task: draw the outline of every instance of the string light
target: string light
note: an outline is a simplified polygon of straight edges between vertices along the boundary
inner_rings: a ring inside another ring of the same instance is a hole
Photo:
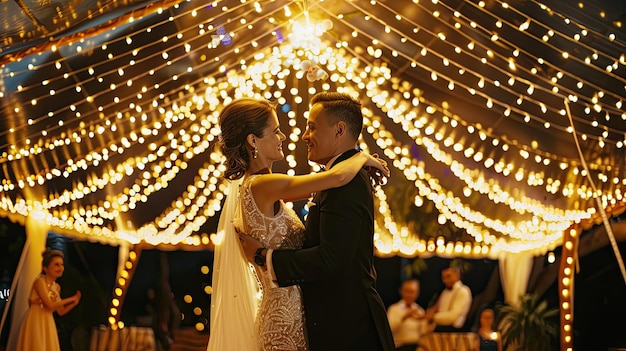
[[[508,180],[570,198],[590,199],[597,195],[578,182],[577,160],[546,152],[503,136],[494,135],[488,127],[467,121],[464,116],[451,113],[447,103],[428,100],[409,82],[397,80],[385,63],[372,64],[387,51],[410,62],[412,68],[429,69],[434,80],[443,83],[449,91],[464,90],[484,99],[487,110],[501,109],[503,116],[538,122],[544,129],[572,131],[549,120],[563,113],[534,95],[541,93],[568,93],[571,100],[585,102],[587,98],[558,84],[570,73],[555,75],[549,89],[546,84],[532,83],[521,74],[536,74],[520,63],[523,55],[530,56],[498,35],[497,41],[510,46],[514,60],[471,40],[468,52],[452,42],[450,32],[431,33],[385,4],[371,3],[394,12],[397,23],[384,23],[363,6],[352,4],[387,35],[395,35],[404,43],[415,45],[422,58],[439,57],[440,71],[374,37],[364,53],[339,40],[329,47],[331,20],[313,20],[310,10],[325,13],[358,33],[360,29],[349,24],[343,15],[330,14],[321,6],[304,11],[304,25],[300,20],[303,13],[284,6],[267,11],[258,3],[242,2],[232,9],[212,9],[211,19],[136,47],[133,43],[175,19],[195,18],[207,8],[199,6],[167,16],[148,28],[98,44],[87,40],[56,48],[70,53],[52,63],[33,61],[28,70],[9,72],[13,76],[55,65],[58,74],[42,78],[41,86],[49,87],[50,96],[76,91],[76,100],[69,104],[70,117],[59,118],[66,111],[57,109],[3,132],[15,135],[30,126],[43,126],[52,118],[59,122],[0,155],[0,162],[7,165],[38,156],[41,161],[32,161],[34,172],[17,173],[3,180],[0,211],[27,216],[35,207],[49,210],[46,220],[53,226],[106,240],[124,239],[132,243],[169,244],[193,244],[203,242],[194,233],[218,211],[224,195],[220,168],[221,156],[209,149],[217,137],[216,112],[235,96],[255,96],[295,102],[288,114],[291,129],[287,151],[288,172],[295,173],[297,163],[295,142],[301,135],[295,112],[313,91],[291,90],[289,96],[280,95],[291,75],[301,80],[312,66],[327,74],[314,78],[324,85],[335,84],[356,95],[359,89],[387,116],[381,117],[366,110],[368,131],[401,173],[441,212],[440,221],[450,222],[467,232],[481,246],[477,249],[469,242],[451,245],[453,253],[479,255],[542,249],[559,244],[560,234],[569,223],[595,215],[594,208],[569,209],[545,205],[529,196],[509,193],[500,182],[489,181],[482,172],[496,172]],[[402,128],[414,145],[424,149],[431,159],[427,162],[443,164],[466,189],[520,218],[508,224],[471,208],[461,198],[408,157],[411,152],[395,153],[390,146],[404,150],[412,148],[384,127],[391,121]],[[117,217],[129,214],[165,188],[187,169],[188,161],[206,154],[211,161],[199,169],[190,186],[151,222],[129,232],[118,232],[112,224]],[[404,234],[407,228],[393,220],[382,194],[377,195],[386,225],[379,225],[378,251],[408,255],[420,252],[449,252],[449,243],[429,243],[423,233]],[[436,37],[447,45],[502,74],[500,79],[490,78],[439,52],[437,47],[426,48],[397,28],[407,22],[418,34]],[[100,61],[75,72],[89,75],[74,87],[61,86],[72,72],[63,72],[64,62],[82,57],[93,48],[112,58],[117,45],[127,45],[129,50],[116,54],[128,63],[110,70]],[[60,178],[73,178],[77,174],[88,174],[87,178],[54,196],[23,199],[18,193]],[[589,162],[601,181],[613,185],[602,192],[605,205],[624,200],[618,186],[626,185],[622,176],[611,172],[606,164]],[[456,22],[450,29],[463,33],[464,23],[493,39],[494,34],[439,1],[432,18],[445,22],[451,14]],[[200,58],[198,65],[164,75],[153,86],[136,86],[135,82],[162,72],[183,60],[177,49]],[[278,43],[267,52],[242,49],[263,47],[265,32],[241,41],[242,32],[256,30],[266,19],[277,27],[271,34]],[[240,58],[220,67],[208,76],[192,80],[166,94],[159,91],[195,71],[213,68],[229,54]],[[597,122],[593,127],[604,130],[598,135],[585,133],[585,139],[604,145],[623,145],[623,140],[615,139],[616,130]],[[601,101],[612,93],[596,91],[590,112],[603,112],[608,122],[616,110]],[[77,205],[79,200],[105,192],[109,187],[123,183],[129,185],[97,204]],[[63,162],[50,161],[68,149],[100,144],[85,155],[77,153]],[[489,92],[494,87],[517,97],[520,108],[512,106]],[[101,101],[107,90],[117,91],[135,89],[135,94],[121,94],[108,104]],[[108,88],[87,96],[82,94],[85,85],[96,82]],[[548,170],[554,162],[574,176],[569,180]],[[126,155],[137,144],[149,151],[140,157]],[[131,73],[130,67],[155,61],[149,70]],[[470,87],[461,80],[469,74],[475,76],[479,85]],[[222,24],[236,9],[240,14],[227,29]],[[37,86],[25,85],[10,94],[28,94]],[[167,52],[151,50],[162,42],[168,42]],[[523,170],[527,161],[535,159],[535,171]],[[30,99],[34,107],[46,102],[43,96]],[[498,29],[515,26],[504,20],[497,20]],[[535,23],[525,18],[527,25],[514,28],[525,31]],[[534,113],[528,113],[527,102],[538,107]],[[197,43],[206,35],[211,45]],[[26,107],[16,108],[14,113],[24,113]],[[552,64],[534,57],[542,66]],[[444,74],[443,67],[459,75]],[[555,30],[548,37],[560,36]],[[211,60],[206,52],[216,53]],[[277,23],[279,17],[291,18]],[[281,42],[284,31],[288,41]],[[475,54],[482,49],[484,58]],[[588,123],[584,117],[576,121]]]
[[[411,17],[382,2],[346,2],[351,14],[335,14],[322,1],[309,8],[306,0],[298,10],[289,2],[267,6],[260,2],[240,1],[231,8],[192,1],[162,1],[159,8],[148,8],[120,18],[106,35],[95,37],[68,36],[53,39],[39,47],[40,56],[18,52],[1,55],[0,81],[21,81],[13,87],[0,85],[1,115],[12,116],[9,128],[0,132],[5,141],[0,159],[3,177],[0,189],[0,214],[20,218],[35,217],[64,234],[107,243],[177,247],[210,247],[220,242],[218,233],[198,233],[220,210],[225,194],[223,156],[212,148],[218,137],[217,112],[234,98],[245,96],[277,100],[287,121],[286,172],[294,175],[299,166],[296,143],[303,133],[297,119],[306,112],[307,97],[320,89],[345,91],[364,100],[365,131],[360,148],[379,147],[394,167],[394,177],[413,186],[413,206],[433,205],[439,226],[451,224],[464,232],[464,239],[453,240],[431,233],[418,233],[394,215],[385,187],[376,189],[375,249],[379,256],[497,257],[522,251],[543,254],[563,244],[560,286],[562,345],[572,348],[574,254],[580,232],[572,223],[591,222],[598,216],[591,200],[597,199],[599,207],[623,206],[626,181],[623,168],[600,157],[586,162],[586,168],[573,156],[551,151],[549,142],[502,135],[458,106],[465,97],[484,105],[482,113],[569,139],[572,133],[604,156],[623,151],[626,135],[614,122],[626,120],[622,107],[623,91],[612,91],[604,81],[623,87],[624,42],[610,30],[600,33],[535,0],[529,3],[560,21],[549,25],[518,5],[495,0],[494,4],[466,2],[471,11],[457,11],[442,1],[414,2]],[[117,277],[108,320],[112,329],[123,328],[119,312],[140,251],[133,249]],[[148,202],[165,191],[174,192],[173,200],[143,224],[126,221],[134,212],[145,211]],[[409,78],[422,75],[459,99],[435,98]],[[566,97],[575,109],[572,126],[564,122],[565,111],[553,102]],[[123,33],[147,13],[158,19],[148,27]],[[518,35],[547,50],[539,54],[515,43]],[[563,70],[564,64],[595,72],[599,80],[586,80],[573,69]],[[335,23],[352,35],[354,44],[330,32]],[[368,34],[354,17],[379,30],[380,36]],[[172,34],[169,28],[173,22],[190,24]],[[587,186],[583,178],[592,176],[599,188]],[[380,8],[391,14],[392,20],[377,17]],[[92,62],[75,70],[73,60]],[[566,202],[544,203],[543,199],[560,197]],[[42,37],[39,28],[23,37]],[[181,177],[187,186],[172,190]],[[473,206],[474,200],[486,204],[482,210]],[[53,182],[69,184],[54,191]],[[60,97],[67,99],[62,106],[55,103]],[[565,41],[572,49],[560,49]],[[607,13],[595,11],[601,19]]]

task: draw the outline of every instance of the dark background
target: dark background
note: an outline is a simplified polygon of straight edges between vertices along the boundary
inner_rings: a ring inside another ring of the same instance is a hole
[[[626,287],[614,254],[609,245],[580,259],[580,270],[577,274],[575,283],[574,344],[576,350],[606,350],[612,347],[626,347],[625,319],[626,309]],[[63,296],[71,295],[78,288],[84,294],[80,304],[69,314],[57,320],[63,350],[72,350],[70,343],[71,336],[88,339],[91,328],[106,324],[111,293],[114,287],[118,251],[117,247],[73,240],[51,233],[49,237],[48,246],[60,248],[66,253],[66,271],[59,281]],[[170,270],[169,281],[175,301],[183,316],[181,327],[195,328],[198,323],[207,327],[200,333],[208,333],[210,297],[204,290],[207,285],[211,285],[211,272],[203,274],[201,267],[212,267],[213,254],[211,250],[191,251],[170,251],[144,250],[141,255],[123,305],[121,320],[128,326],[137,324],[142,315],[146,315],[147,289],[156,287],[160,270],[160,260],[165,259]],[[451,263],[452,259],[437,257],[424,258],[419,270],[414,269],[417,258],[402,258],[397,256],[390,258],[376,258],[375,263],[378,275],[378,289],[385,304],[389,305],[399,299],[398,288],[401,281],[409,275],[419,278],[421,282],[421,293],[417,303],[426,308],[433,296],[443,288],[440,278],[440,271]],[[0,289],[3,293],[0,303],[0,310],[4,310],[6,299],[5,292],[10,286],[25,239],[24,228],[5,219],[0,219],[0,271],[2,275]],[[456,261],[464,266],[463,279],[475,296],[484,290],[491,275],[497,267],[497,261],[486,259],[471,260]],[[551,308],[558,307],[558,287],[555,283],[541,298],[547,300]],[[0,350],[6,343],[10,318],[7,318],[0,342]],[[503,301],[501,287],[494,305]],[[475,317],[471,314],[468,318],[469,325],[474,322]],[[620,249],[624,253],[626,244],[621,242]],[[185,296],[192,297],[190,302],[185,302]],[[558,350],[558,338],[553,346]],[[201,312],[197,314],[193,308],[199,308]]]

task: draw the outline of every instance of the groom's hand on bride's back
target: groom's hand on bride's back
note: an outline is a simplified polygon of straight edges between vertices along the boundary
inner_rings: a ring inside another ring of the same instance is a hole
[[[259,241],[254,238],[243,232],[239,228],[235,228],[236,231],[239,237],[240,242],[243,250],[244,255],[249,262],[254,263],[254,255],[257,249],[264,246]]]

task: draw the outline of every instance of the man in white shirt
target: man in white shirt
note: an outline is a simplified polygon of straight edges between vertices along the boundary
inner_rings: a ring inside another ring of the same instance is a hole
[[[425,314],[424,309],[415,302],[419,296],[420,290],[419,280],[415,279],[408,279],[403,282],[400,289],[401,300],[391,305],[387,310],[387,314],[393,337],[396,351],[415,351],[418,346],[418,341],[422,334],[426,332],[427,322],[419,317]]]
[[[472,294],[470,288],[461,282],[461,274],[459,268],[455,267],[444,268],[441,274],[445,288],[440,295],[435,305],[427,310],[422,318],[430,322],[434,322],[436,325],[434,332],[461,332],[465,322],[472,303]]]

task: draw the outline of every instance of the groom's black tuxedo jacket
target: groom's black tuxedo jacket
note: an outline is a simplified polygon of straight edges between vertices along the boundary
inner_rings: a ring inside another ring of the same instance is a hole
[[[369,174],[362,169],[353,180],[345,186],[320,192],[315,196],[306,221],[305,242],[302,250],[275,250],[272,255],[272,261],[278,284],[282,286],[299,284],[302,289],[306,324],[310,351],[394,350],[393,340],[387,319],[384,305],[375,288],[376,274],[373,264],[373,244],[374,222],[373,190]],[[357,151],[351,150],[341,155],[333,165],[354,155]]]

